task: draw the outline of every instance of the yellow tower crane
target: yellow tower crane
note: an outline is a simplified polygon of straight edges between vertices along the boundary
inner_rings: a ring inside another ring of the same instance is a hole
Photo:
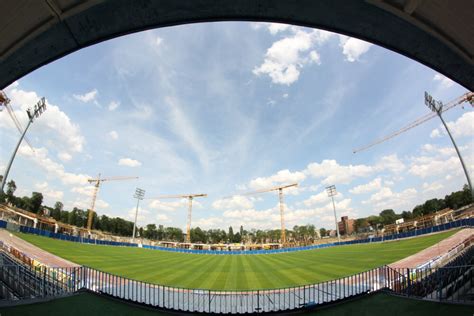
[[[181,195],[162,195],[154,198],[150,198],[150,199],[157,200],[166,199],[183,198],[187,198],[188,200],[188,211],[187,218],[186,237],[186,242],[189,243],[190,241],[190,234],[192,215],[192,202],[194,198],[199,197],[207,197],[207,194],[183,194]]]
[[[90,183],[94,183],[94,189],[92,199],[91,206],[89,210],[88,215],[87,229],[91,231],[92,225],[93,215],[95,211],[95,205],[98,192],[100,186],[102,182],[107,181],[127,180],[134,179],[138,179],[138,177],[117,177],[101,178],[101,175],[99,174],[97,179],[92,179],[86,180]]]
[[[278,191],[279,197],[280,216],[281,222],[281,243],[286,246],[286,231],[285,227],[284,208],[284,201],[283,190],[292,187],[297,187],[299,183],[294,183],[292,184],[284,185],[272,187],[241,194],[235,195],[234,196],[254,195],[273,191]]]

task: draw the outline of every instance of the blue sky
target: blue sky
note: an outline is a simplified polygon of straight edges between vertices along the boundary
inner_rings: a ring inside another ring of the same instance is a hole
[[[101,187],[97,205],[97,213],[133,219],[135,201],[131,198],[136,187],[145,188],[147,198],[163,194],[208,193],[208,197],[196,201],[193,213],[193,225],[205,228],[243,225],[247,228],[279,228],[278,197],[273,193],[225,198],[233,194],[294,182],[300,182],[300,188],[288,191],[285,197],[287,226],[310,223],[320,227],[333,227],[332,209],[324,187],[334,183],[340,193],[337,197],[338,216],[360,217],[378,213],[385,208],[393,208],[398,212],[409,210],[426,199],[440,197],[460,189],[466,181],[454,151],[438,120],[434,119],[390,141],[356,154],[351,151],[401,127],[428,112],[422,101],[424,90],[446,102],[466,92],[464,88],[432,70],[401,55],[356,39],[322,31],[278,24],[225,22],[188,25],[158,29],[118,38],[79,51],[41,68],[16,82],[6,90],[21,121],[26,124],[25,109],[45,95],[49,108],[33,125],[28,135],[35,151],[24,145],[9,175],[17,182],[19,195],[29,195],[36,190],[43,191],[47,205],[62,199],[67,209],[89,207],[92,189],[86,180],[100,173],[104,176],[140,176],[139,180],[108,182]],[[185,227],[186,202],[178,200],[144,200],[139,215],[139,222]],[[474,163],[472,108],[468,105],[447,112],[445,117],[450,123],[471,171]],[[19,135],[4,110],[0,115],[1,150],[0,166],[3,170]]]

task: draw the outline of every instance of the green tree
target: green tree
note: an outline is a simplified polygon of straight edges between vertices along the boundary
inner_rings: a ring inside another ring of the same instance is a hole
[[[228,234],[227,236],[228,238],[228,242],[231,243],[233,242],[234,236],[233,229],[231,225],[228,230]]]
[[[64,206],[62,202],[58,201],[55,204],[53,209],[51,213],[51,217],[58,221],[61,219],[61,213],[63,210]]]
[[[42,193],[37,192],[33,192],[30,201],[31,205],[30,207],[30,211],[34,213],[39,213],[41,210],[42,203],[43,201],[43,197]]]
[[[320,228],[320,236],[321,238],[326,236],[327,234],[327,230],[324,228]]]
[[[383,210],[379,215],[381,224],[386,225],[392,224],[396,222],[397,216],[394,211],[393,209],[385,209],[387,210]]]

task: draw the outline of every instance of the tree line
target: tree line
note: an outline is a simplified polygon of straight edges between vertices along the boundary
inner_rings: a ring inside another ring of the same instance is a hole
[[[456,209],[474,202],[469,189],[466,184],[462,190],[446,195],[444,199],[431,199],[420,205],[415,206],[412,211],[406,211],[396,214],[393,209],[385,209],[376,215],[355,219],[355,232],[363,232],[372,229],[380,229],[385,225],[393,224],[398,219],[402,218],[407,221],[422,215],[428,215],[446,208]],[[37,214],[49,210],[49,216],[60,222],[83,228],[87,227],[88,211],[75,207],[71,211],[65,210],[62,202],[57,201],[53,207],[43,206],[43,196],[41,192],[32,192],[31,196],[18,197],[14,195],[17,187],[13,179],[7,183],[5,193],[0,192],[0,202],[9,202],[14,206]],[[245,230],[242,225],[236,233],[231,226],[227,230],[219,229],[204,230],[198,227],[192,228],[190,234],[191,242],[196,243],[279,243],[281,234],[280,229],[268,230],[254,229]],[[93,218],[92,229],[98,230],[120,236],[132,236],[133,222],[117,217],[110,217],[106,215],[99,216],[95,212]],[[184,235],[182,229],[174,227],[164,227],[163,225],[149,224],[138,228],[138,235],[151,240],[184,242]],[[316,229],[314,225],[309,224],[295,227],[286,231],[288,241],[297,244],[307,244],[313,242],[315,239],[329,235],[330,230],[324,228]]]
[[[459,191],[453,192],[442,199],[438,199],[436,198],[425,201],[423,204],[415,206],[412,211],[403,211],[397,215],[393,209],[386,209],[380,212],[378,216],[374,215],[363,218],[359,218],[355,220],[355,232],[361,232],[366,231],[370,228],[377,230],[386,225],[394,224],[396,220],[403,218],[405,221],[409,221],[415,218],[432,214],[445,208],[449,208],[454,210],[470,204],[474,202],[468,185],[464,185],[463,189]]]

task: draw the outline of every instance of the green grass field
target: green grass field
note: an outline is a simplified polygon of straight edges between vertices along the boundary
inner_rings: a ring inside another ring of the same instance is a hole
[[[381,243],[352,245],[288,253],[265,255],[209,255],[187,254],[137,248],[92,245],[58,240],[29,234],[16,234],[21,238],[47,251],[76,263],[84,265],[108,272],[143,281],[166,285],[192,288],[238,290],[276,288],[308,284],[334,279],[391,263],[420,251],[452,235],[458,231],[449,231],[441,233],[405,240]]]

